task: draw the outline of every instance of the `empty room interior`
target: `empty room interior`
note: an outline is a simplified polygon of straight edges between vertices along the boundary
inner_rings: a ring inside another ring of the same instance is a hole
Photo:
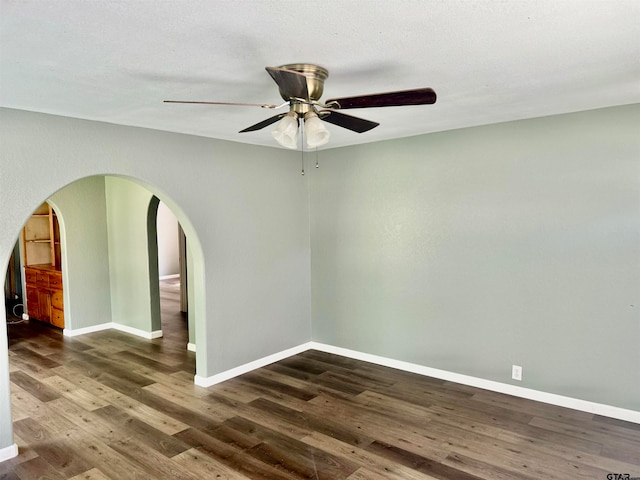
[[[0,479],[228,478],[233,479],[616,479],[640,477],[640,3],[635,0],[413,1],[266,1],[67,2],[0,0],[0,266],[5,277],[0,330]],[[165,272],[165,245],[169,236],[177,263]]]

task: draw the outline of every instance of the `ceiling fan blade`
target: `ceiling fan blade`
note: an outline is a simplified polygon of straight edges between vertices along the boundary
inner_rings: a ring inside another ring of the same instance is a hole
[[[434,90],[430,88],[422,88],[417,89],[391,92],[349,97],[330,99],[325,102],[328,107],[341,109],[379,107],[417,105],[432,104],[436,102],[436,94]]]
[[[304,74],[278,67],[266,67],[267,71],[278,85],[281,94],[284,99],[289,99],[293,97],[305,99],[309,99],[309,95],[307,85],[307,78]]]
[[[264,108],[274,109],[279,107],[278,105],[270,104],[241,103],[231,102],[218,102],[196,101],[170,100],[164,100],[164,103],[194,104],[217,105],[245,106],[256,106]]]
[[[356,117],[342,113],[330,110],[322,110],[317,113],[320,119],[327,122],[353,131],[358,133],[362,133],[370,130],[379,125],[379,123]]]
[[[259,130],[268,126],[276,122],[282,118],[287,115],[287,113],[283,113],[271,117],[258,123],[244,129],[238,133],[242,133],[249,132]]]

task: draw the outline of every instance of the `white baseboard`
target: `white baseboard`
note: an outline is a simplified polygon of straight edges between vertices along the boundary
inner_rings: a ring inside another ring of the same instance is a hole
[[[159,338],[163,336],[162,330],[153,331],[149,332],[139,329],[117,323],[113,323],[111,328],[140,337],[147,339],[152,339]]]
[[[17,444],[14,443],[14,444],[8,447],[2,448],[0,448],[0,462],[16,457],[18,454],[18,448]]]
[[[63,335],[69,337],[73,337],[90,333],[92,333],[109,329],[114,329],[140,337],[147,339],[152,339],[159,338],[163,336],[162,330],[149,332],[139,329],[112,322],[108,322],[94,326],[76,329],[63,329]]]
[[[432,368],[379,356],[310,341],[309,348],[389,367],[422,375],[440,379],[505,394],[563,407],[618,419],[634,423],[640,424],[640,412],[622,408],[559,395],[475,377]]]
[[[71,329],[65,328],[63,331],[63,335],[67,337],[73,337],[90,333],[106,330],[113,328],[113,322],[109,322],[93,326],[76,329]]]
[[[209,377],[194,376],[194,381],[197,386],[208,387],[214,385],[272,363],[309,350],[317,350],[367,362],[474,387],[554,405],[640,424],[640,411],[636,411],[555,394],[540,391],[442,370],[402,361],[343,348],[315,342],[308,342],[298,346],[257,360]]]
[[[268,356],[212,376],[207,377],[203,377],[196,375],[194,378],[194,383],[199,386],[206,387],[212,386],[235,377],[270,364],[311,349],[310,342]]]
[[[196,344],[192,343],[188,343],[187,346],[187,350],[192,352],[196,352]]]

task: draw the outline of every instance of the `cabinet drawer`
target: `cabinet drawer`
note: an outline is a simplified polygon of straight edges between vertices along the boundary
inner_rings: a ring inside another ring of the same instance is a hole
[[[49,275],[45,272],[38,272],[36,273],[37,277],[37,286],[45,288],[49,288]]]
[[[51,291],[51,303],[52,307],[61,310],[63,310],[63,292],[58,290],[55,290]]]
[[[39,290],[38,293],[39,315],[37,318],[40,320],[49,322],[51,314],[51,306],[50,295],[48,291]]]
[[[51,313],[51,317],[50,322],[55,326],[60,328],[64,328],[64,315],[63,311],[56,308],[52,308]]]
[[[39,318],[39,296],[38,289],[34,287],[27,286],[26,290],[27,292],[27,314],[30,316],[28,317],[36,319]]]
[[[33,270],[29,269],[25,269],[25,276],[26,282],[27,284],[36,285],[37,281],[37,272]]]
[[[54,289],[62,288],[62,279],[60,274],[54,273],[49,273],[49,288]]]

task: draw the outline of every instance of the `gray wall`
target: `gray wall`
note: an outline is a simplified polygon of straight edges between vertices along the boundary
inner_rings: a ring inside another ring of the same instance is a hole
[[[19,233],[30,212],[56,191],[76,180],[95,175],[121,175],[136,178],[171,208],[178,218],[193,246],[197,243],[202,250],[195,273],[202,277],[203,291],[194,293],[207,299],[194,307],[206,321],[205,338],[197,339],[198,375],[209,376],[306,342],[310,337],[310,288],[308,196],[306,178],[300,176],[295,152],[250,146],[196,137],[5,109],[0,109],[0,267],[4,269]],[[7,343],[3,333],[0,339],[0,449],[12,443],[7,365]],[[70,298],[76,309],[89,309],[90,298]],[[70,266],[68,270],[68,286],[78,285],[86,279],[75,275]],[[109,303],[109,286],[98,294]],[[69,229],[67,244],[70,251],[73,233]],[[4,325],[4,299],[0,321]],[[73,323],[83,321],[74,314]],[[73,262],[68,252],[67,263]]]
[[[149,278],[149,258],[147,228],[147,214],[153,194],[145,188],[134,182],[121,178],[110,176],[104,179],[105,185],[107,212],[107,221],[112,321],[147,332],[160,329],[160,325],[152,326],[152,293]],[[154,302],[158,303],[159,299],[154,297]]]
[[[311,177],[312,301],[313,339],[320,342],[459,373],[640,411],[640,108],[629,106],[553,117],[521,121],[333,150],[322,159],[320,171]],[[510,379],[512,363],[523,366],[523,382]]]
[[[104,177],[98,176],[85,178],[72,183],[54,194],[49,200],[58,215],[60,221],[63,253],[62,261],[65,313],[65,327],[71,329],[84,328],[112,321],[109,267],[109,256],[107,238],[107,225]]]
[[[208,376],[308,341],[313,340],[415,363],[508,383],[512,362],[524,366],[523,386],[640,411],[640,349],[640,187],[639,106],[629,106],[490,126],[321,152],[321,168],[300,177],[296,152],[10,110],[0,108],[0,267],[5,268],[21,227],[32,210],[59,189],[84,177],[107,174],[134,177],[172,209],[190,239],[189,274],[201,278],[202,290],[189,295],[207,300],[190,302],[207,324],[203,338],[197,338],[199,375]],[[112,317],[107,256],[94,261],[94,273],[67,254],[73,323],[88,315],[96,324]],[[83,205],[66,189],[52,199],[63,212],[67,248],[99,241],[79,226]],[[6,339],[0,328],[0,448],[12,444]],[[85,216],[107,220],[107,201],[99,177],[71,185],[97,200]],[[94,297],[83,298],[78,292],[86,274],[93,279]],[[104,247],[108,251],[107,231],[100,231]]]

